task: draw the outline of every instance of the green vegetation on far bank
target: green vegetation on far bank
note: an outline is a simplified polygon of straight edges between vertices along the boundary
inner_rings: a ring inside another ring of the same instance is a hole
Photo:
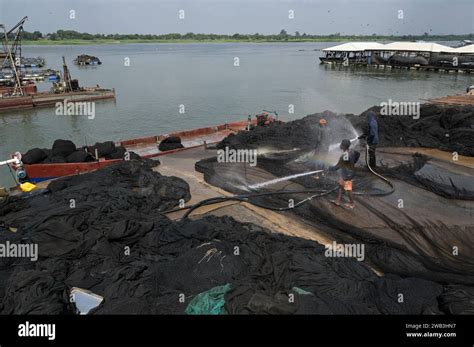
[[[276,42],[325,42],[336,41],[334,40],[317,40],[313,39],[301,40],[247,40],[225,39],[214,40],[206,39],[202,40],[190,39],[147,39],[149,40],[141,39],[105,39],[83,40],[78,39],[70,40],[54,40],[45,39],[36,41],[28,40],[24,40],[21,42],[25,45],[83,45],[106,44],[118,44],[141,43],[240,43],[253,43]]]
[[[142,43],[276,43],[307,42],[333,42],[360,41],[356,39],[349,40],[341,39],[315,39],[281,40],[271,40],[261,39],[257,40],[249,39],[246,40],[242,39],[237,40],[235,39],[220,39],[216,40],[206,39],[201,40],[193,39],[147,39],[149,40],[141,39],[105,39],[83,40],[78,39],[56,40],[42,39],[44,40],[23,40],[21,44],[28,45],[83,45],[106,44],[119,44]]]
[[[32,33],[24,31],[23,36],[23,43],[30,45],[73,45],[143,43],[218,43],[233,42],[256,43],[289,42],[337,42],[360,41],[415,41],[419,40],[430,41],[451,41],[474,40],[474,34],[456,35],[431,35],[427,33],[420,35],[412,35],[390,36],[373,34],[371,35],[342,35],[339,33],[328,35],[312,35],[304,33],[295,32],[294,34],[288,34],[285,30],[281,30],[279,34],[265,35],[257,33],[253,34],[241,34],[237,33],[232,35],[189,33],[185,34],[173,33],[160,35],[140,34],[96,34],[82,33],[71,30],[59,30],[54,33],[50,33],[45,35],[38,31]]]

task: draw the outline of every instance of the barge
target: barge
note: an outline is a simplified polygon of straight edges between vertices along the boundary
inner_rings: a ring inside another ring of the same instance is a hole
[[[54,82],[51,92],[36,92],[36,88],[30,80],[26,86],[15,82],[15,86],[0,90],[0,112],[5,111],[30,109],[38,107],[55,107],[57,103],[86,102],[91,102],[99,100],[115,99],[115,89],[107,89],[99,87],[80,87],[77,79],[72,79],[63,56],[63,76],[62,81]]]
[[[40,57],[19,57],[19,64],[17,64],[17,67],[24,68],[41,68],[45,66],[46,62],[44,58]],[[7,59],[5,62],[4,68],[10,68],[11,66],[10,62]],[[5,58],[5,56],[0,54],[0,59]],[[12,58],[15,58],[14,54]]]
[[[5,97],[0,96],[0,112],[15,110],[20,110],[31,109],[39,107],[54,107],[59,101],[60,103],[67,102],[81,102],[102,100],[111,99],[115,99],[115,90],[99,88],[94,87],[79,91],[56,94],[55,93],[45,92],[35,93],[28,95],[9,96]]]
[[[432,99],[428,100],[428,102],[434,104],[455,105],[473,105],[474,107],[474,94],[470,94],[468,93],[469,94],[464,94],[448,96]]]
[[[152,158],[200,147],[208,148],[208,146],[219,142],[229,135],[256,125],[256,120],[251,120],[226,123],[219,125],[190,130],[126,140],[116,142],[115,145],[124,147],[127,152],[133,152],[137,154],[142,158]],[[108,159],[100,158],[94,162],[72,163],[61,163],[21,165],[21,169],[26,173],[27,181],[36,183],[64,176],[81,174],[97,170],[112,164],[122,161],[127,159]],[[166,151],[161,151],[158,147],[162,140],[172,137],[179,137],[183,147]],[[12,170],[17,171],[19,168],[12,165]],[[15,154],[15,156],[21,159],[21,155]]]
[[[37,107],[42,107],[55,106],[59,103],[67,103],[92,102],[98,100],[115,99],[115,90],[101,88],[97,85],[96,87],[80,87],[77,79],[72,79],[64,56],[62,57],[63,61],[63,72],[61,77],[59,72],[52,70],[21,72],[24,67],[20,64],[16,64],[17,60],[22,61],[21,50],[21,38],[24,24],[28,17],[25,17],[9,31],[2,24],[0,27],[4,32],[2,44],[4,51],[0,52],[1,68],[9,66],[9,70],[0,74],[0,111],[25,110],[31,109]],[[54,82],[50,92],[38,92],[33,81],[47,79]],[[11,44],[7,38],[15,32],[15,39]],[[42,58],[35,58],[35,62],[43,62]]]

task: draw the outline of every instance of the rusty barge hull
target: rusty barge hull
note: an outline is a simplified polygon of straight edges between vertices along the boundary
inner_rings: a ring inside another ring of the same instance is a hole
[[[452,105],[474,105],[474,94],[472,95],[467,94],[463,94],[461,95],[455,95],[438,98],[428,100],[429,103],[437,104]]]
[[[80,102],[115,99],[115,90],[101,89],[99,90],[92,90],[57,94],[51,93],[40,93],[22,96],[6,97],[0,98],[0,112],[15,110],[23,110],[32,109],[38,107],[54,107],[58,102],[63,103],[64,101],[71,102]]]
[[[139,155],[143,158],[151,158],[164,156],[175,153],[214,144],[219,142],[229,135],[234,134],[245,129],[249,125],[249,121],[237,121],[214,126],[200,128],[184,131],[120,141],[115,145],[125,147],[127,151],[133,152]],[[125,160],[126,159],[101,159],[95,162],[75,163],[35,164],[25,164],[24,167],[27,173],[30,182],[36,183],[65,176],[81,174],[97,170],[112,164]],[[183,148],[166,151],[160,151],[158,147],[160,142],[164,139],[170,137],[181,137]],[[253,120],[251,124],[255,125],[257,121]]]

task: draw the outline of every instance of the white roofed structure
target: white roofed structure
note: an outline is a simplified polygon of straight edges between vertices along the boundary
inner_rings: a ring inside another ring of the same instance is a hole
[[[369,50],[384,51],[391,51],[412,52],[452,52],[453,48],[448,46],[441,45],[437,43],[427,42],[394,42],[385,45],[381,45],[381,47],[377,48],[373,48]]]
[[[331,47],[323,49],[322,51],[327,52],[357,52],[377,49],[382,47],[385,45],[375,42],[348,42],[350,43],[346,43]]]
[[[453,48],[450,52],[454,53],[465,54],[474,54],[474,44],[470,44],[472,45],[468,45],[461,47],[457,48]]]
[[[431,42],[417,41],[419,42],[395,42],[384,44],[373,42],[349,42],[326,48],[322,50],[323,54],[319,58],[320,62],[326,64],[342,64],[346,66],[350,65],[369,66],[381,68],[392,68],[424,70],[443,71],[450,71],[474,72],[474,44],[470,44],[462,47],[455,48],[437,43]],[[454,65],[454,60],[451,62],[457,56],[459,63]]]

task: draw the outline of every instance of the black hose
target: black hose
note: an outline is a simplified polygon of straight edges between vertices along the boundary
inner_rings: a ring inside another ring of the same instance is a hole
[[[258,203],[254,201],[250,201],[249,198],[254,197],[273,195],[295,194],[300,193],[307,193],[314,192],[313,190],[309,190],[287,191],[267,192],[263,193],[251,194],[243,196],[239,196],[223,197],[220,201],[231,201],[233,200],[238,201],[247,202],[258,207],[276,211],[281,211],[290,210],[295,208],[317,197],[321,197],[327,195],[336,190],[337,190],[338,186],[329,190],[324,191],[318,190],[317,191],[322,193],[313,195],[300,201],[293,206],[289,207],[274,207]],[[183,219],[188,217],[190,213],[201,206],[212,204],[217,202],[211,202],[204,200],[189,209],[183,217]],[[205,202],[204,205],[200,203]]]
[[[256,202],[248,202],[250,203],[258,207],[259,207],[276,211],[284,211],[293,209],[303,204],[312,200],[312,199],[322,197],[327,195],[337,190],[338,188],[337,186],[329,190],[327,190],[319,194],[316,194],[302,200],[290,207],[274,207],[262,204],[260,204]],[[310,192],[307,190],[305,191],[301,191],[304,192]]]
[[[317,192],[326,195],[335,190],[337,187],[330,190],[313,189],[297,190],[280,191],[270,192],[265,192],[248,194],[238,195],[223,197],[215,197],[203,200],[193,205],[188,206],[164,211],[160,212],[163,214],[167,214],[170,213],[177,212],[188,209],[194,209],[206,205],[217,203],[224,201],[231,200],[237,200],[248,201],[249,198],[264,196],[275,195],[293,194]]]
[[[368,167],[372,174],[379,178],[389,185],[392,189],[388,192],[383,192],[370,194],[370,195],[377,196],[384,196],[392,194],[395,190],[393,183],[386,178],[380,174],[374,171],[372,167],[370,166],[369,157],[369,146],[370,145],[366,144],[366,153],[365,158],[367,167]],[[361,194],[356,194],[359,195]]]

